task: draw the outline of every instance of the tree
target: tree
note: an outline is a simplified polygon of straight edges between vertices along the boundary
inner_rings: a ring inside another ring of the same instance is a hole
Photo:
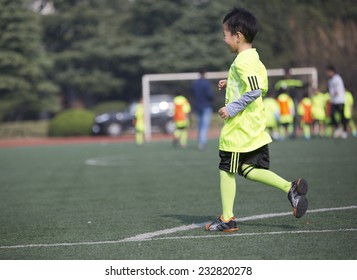
[[[111,100],[119,100],[128,101],[139,98],[141,94],[141,79],[144,74],[152,73],[197,71],[203,65],[210,71],[226,71],[236,55],[229,52],[223,41],[222,28],[222,18],[231,8],[237,4],[237,0],[227,0],[223,3],[215,0],[28,0],[0,0],[0,52],[0,106],[12,106],[11,117],[23,116],[22,110],[39,111],[43,100],[51,100],[55,88],[53,84],[58,85],[66,107],[74,106],[79,100],[82,106],[90,107],[99,102]],[[351,61],[356,55],[357,9],[352,0],[304,0],[300,1],[292,0],[285,1],[279,0],[262,1],[254,0],[240,0],[239,5],[253,11],[261,24],[261,28],[252,45],[258,49],[262,60],[267,68],[310,66],[317,66],[322,73],[327,62],[335,64],[351,89],[357,86],[353,74],[357,69]],[[44,9],[36,14],[27,9],[34,4]],[[324,75],[320,75],[321,83],[325,80]],[[45,7],[52,12],[44,13]]]
[[[51,67],[51,63],[46,56],[41,42],[42,38],[41,27],[38,15],[30,9],[29,2],[25,0],[0,0],[0,34],[0,119],[7,120],[17,120],[38,118],[40,114],[51,112],[58,110],[56,95],[57,87],[47,79],[47,72]]]
[[[99,101],[111,98],[120,98],[121,90],[125,84],[125,80],[117,72],[118,66],[114,64],[116,50],[120,44],[119,40],[121,20],[118,20],[116,12],[110,7],[117,7],[113,1],[76,1],[65,0],[56,2],[55,13],[44,18],[45,34],[45,43],[48,51],[54,59],[55,64],[53,80],[61,87],[66,107],[73,106],[79,102],[86,107],[90,107]]]

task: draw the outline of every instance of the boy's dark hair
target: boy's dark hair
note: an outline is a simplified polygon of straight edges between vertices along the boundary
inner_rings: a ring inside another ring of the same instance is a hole
[[[236,34],[238,32],[242,33],[248,43],[252,43],[256,34],[257,34],[259,27],[258,21],[254,15],[246,9],[238,7],[234,7],[223,19],[223,24],[226,24],[227,28],[232,34]]]

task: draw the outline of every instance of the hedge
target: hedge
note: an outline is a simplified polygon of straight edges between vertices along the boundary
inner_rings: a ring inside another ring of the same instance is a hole
[[[26,138],[43,137],[47,137],[48,133],[49,121],[47,120],[43,120],[39,121],[32,121],[10,122],[6,122],[0,123],[0,138],[6,139],[13,138]]]
[[[69,109],[57,115],[50,123],[48,133],[49,137],[78,136],[87,136],[91,135],[91,128],[95,118],[95,114],[91,111],[83,109]]]

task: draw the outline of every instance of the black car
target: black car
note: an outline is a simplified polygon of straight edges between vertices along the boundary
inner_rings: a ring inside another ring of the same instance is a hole
[[[98,135],[120,136],[124,133],[131,133],[135,132],[134,122],[136,109],[138,102],[131,103],[128,108],[123,111],[105,113],[97,116],[92,127],[93,134]],[[150,98],[151,122],[152,130],[154,132],[162,132],[172,134],[175,129],[175,125],[173,119],[174,108],[173,97],[169,95],[152,95]]]

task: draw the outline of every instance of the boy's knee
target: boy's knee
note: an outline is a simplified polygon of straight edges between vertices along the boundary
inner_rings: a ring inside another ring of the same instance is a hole
[[[257,167],[255,165],[243,164],[240,169],[239,171],[239,175],[245,177],[243,178],[247,178],[248,174],[254,169]]]

